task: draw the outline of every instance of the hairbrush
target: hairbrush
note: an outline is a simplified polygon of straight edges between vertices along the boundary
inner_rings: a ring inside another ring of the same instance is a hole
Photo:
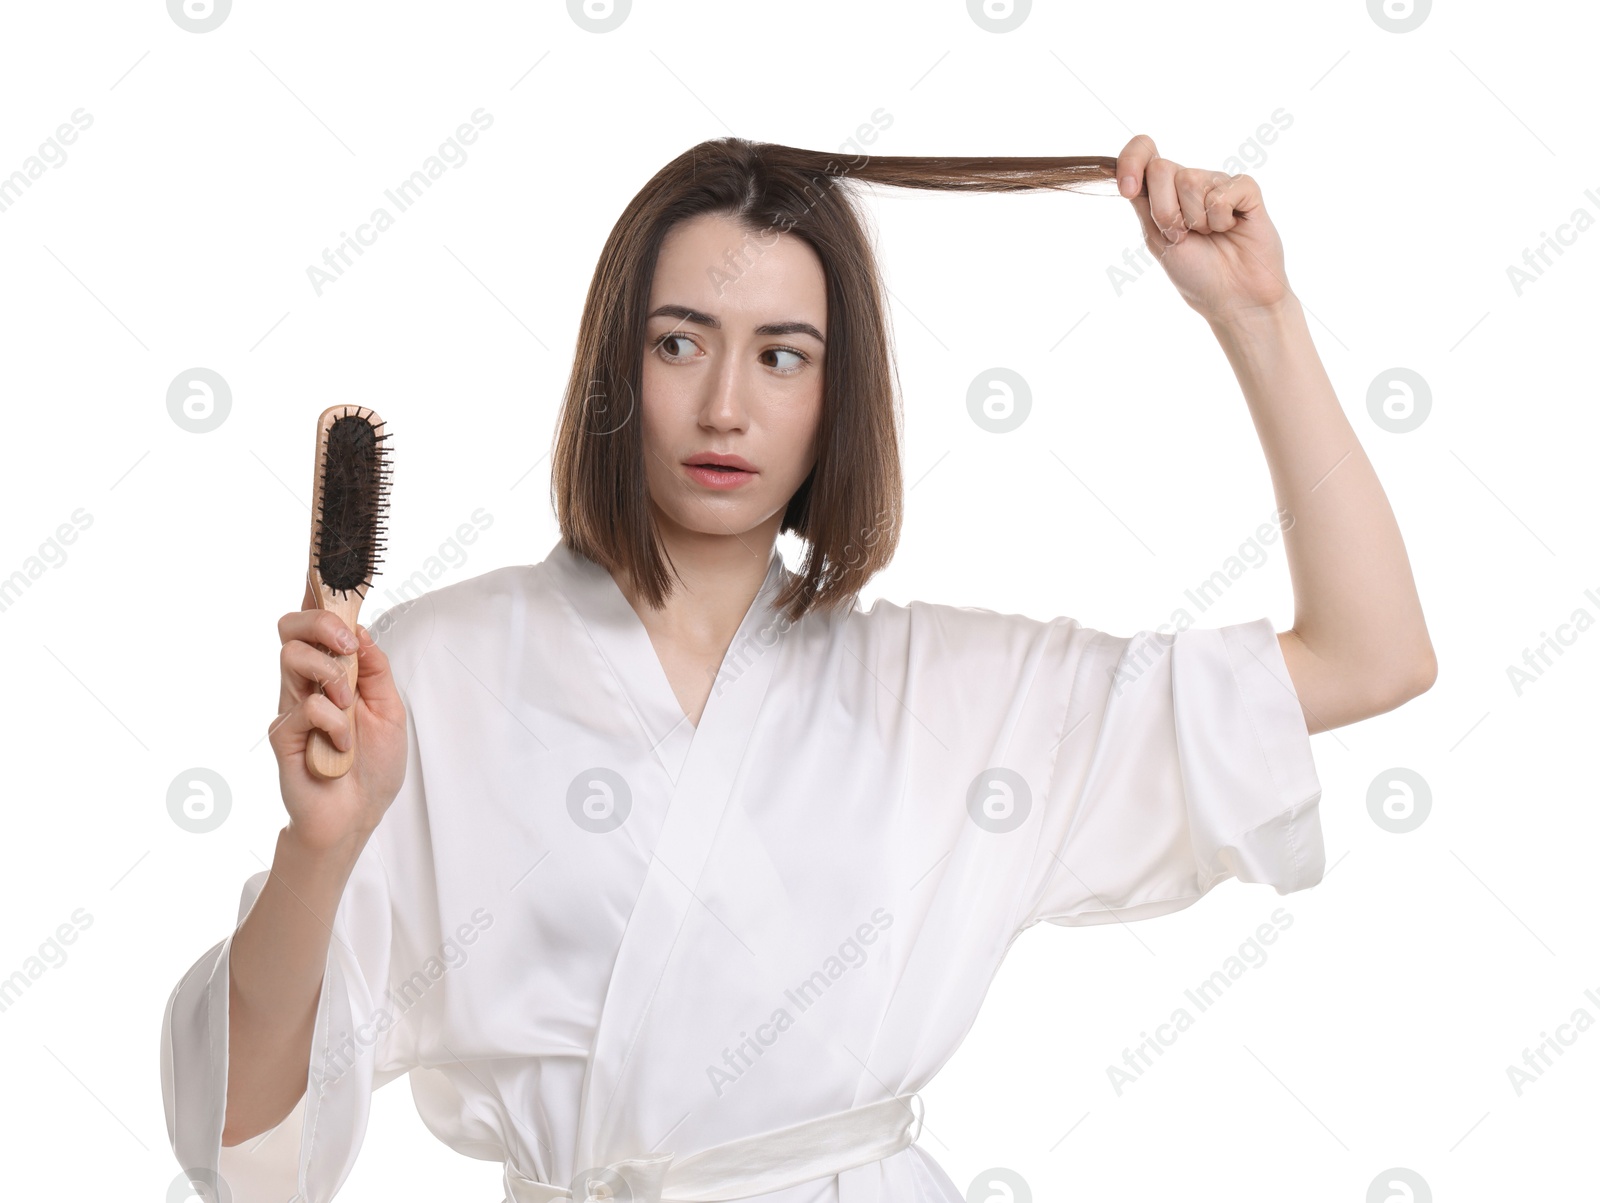
[[[323,411],[318,420],[309,563],[307,583],[313,606],[337,614],[355,635],[360,608],[379,562],[390,472],[385,444],[388,437],[383,420],[372,409],[338,404]],[[312,727],[306,751],[306,767],[312,776],[328,779],[342,777],[355,761],[354,726],[351,749],[341,752],[322,729]],[[358,677],[358,656],[328,649],[343,669],[353,695]]]

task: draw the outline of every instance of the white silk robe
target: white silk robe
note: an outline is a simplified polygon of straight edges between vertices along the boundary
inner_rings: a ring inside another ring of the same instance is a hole
[[[955,1052],[1013,939],[1040,920],[1071,926],[1156,917],[1186,907],[1230,876],[1287,893],[1317,884],[1324,870],[1317,777],[1304,720],[1270,620],[1125,638],[1054,620],[913,601],[787,621],[770,607],[787,572],[777,553],[728,653],[698,727],[685,718],[643,626],[607,571],[558,543],[542,563],[494,570],[403,603],[379,626],[410,716],[405,783],[357,861],[336,915],[302,1104],[267,1138],[222,1150],[230,936],[202,956],[174,988],[163,1022],[162,1073],[170,1140],[184,1170],[220,1172],[234,1201],[331,1200],[355,1163],[375,1088],[406,1074],[425,1125],[461,1154],[505,1162],[525,1181],[566,1188],[577,1170],[696,1150],[918,1091]],[[963,1194],[918,1143],[883,1158],[758,1197],[765,1203],[961,1203]],[[267,876],[245,882],[241,921]]]

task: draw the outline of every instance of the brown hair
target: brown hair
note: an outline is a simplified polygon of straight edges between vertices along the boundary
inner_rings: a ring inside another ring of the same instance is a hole
[[[887,330],[885,292],[853,192],[833,185],[840,179],[923,190],[1005,192],[1051,189],[1114,193],[1115,157],[1023,157],[841,156],[727,136],[697,144],[657,172],[622,211],[602,250],[585,301],[574,360],[552,449],[552,502],[567,547],[627,577],[653,608],[663,604],[672,587],[649,503],[640,423],[631,420],[639,397],[648,302],[660,245],[675,223],[709,212],[729,216],[762,238],[774,230],[804,239],[821,261],[826,286],[827,320],[822,409],[817,431],[815,467],[788,502],[780,528],[809,543],[803,566],[775,604],[794,622],[814,606],[829,608],[847,603],[892,558],[902,523],[902,481],[899,457],[900,414]]]

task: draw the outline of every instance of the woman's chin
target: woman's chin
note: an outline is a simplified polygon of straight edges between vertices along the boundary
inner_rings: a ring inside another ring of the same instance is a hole
[[[774,514],[744,499],[736,503],[727,498],[708,496],[691,503],[691,507],[675,506],[669,509],[655,506],[657,520],[667,529],[693,535],[731,537],[744,537],[754,534],[761,535]]]

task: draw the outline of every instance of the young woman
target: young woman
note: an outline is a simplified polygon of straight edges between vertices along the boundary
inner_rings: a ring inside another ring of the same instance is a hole
[[[1295,591],[1295,627],[1278,634],[1267,621],[1119,638],[1076,623],[917,602],[859,607],[857,592],[891,557],[902,516],[898,426],[882,288],[846,179],[939,189],[1086,188],[1109,177],[1112,159],[832,158],[733,138],[699,144],[654,176],[617,221],[594,274],[552,459],[560,540],[541,563],[496,569],[391,609],[375,635],[313,608],[283,616],[281,711],[270,728],[287,813],[271,870],[246,882],[237,931],[203,956],[176,987],[165,1015],[163,1077],[173,1149],[196,1183],[224,1182],[231,1198],[330,1200],[355,1162],[374,1088],[406,1073],[426,1125],[464,1155],[503,1161],[506,1199],[765,1200],[769,1203],[960,1201],[963,1195],[920,1145],[920,1090],[956,1049],[1012,941],[1035,922],[1077,925],[1151,918],[1186,907],[1229,876],[1288,892],[1317,884],[1325,865],[1309,734],[1387,711],[1430,687],[1435,661],[1392,511],[1321,369],[1254,180],[1178,166],[1138,135],[1113,163],[1119,187],[1180,294],[1209,322],[1235,369],[1271,468]],[[312,727],[359,751],[352,772],[333,782],[309,777],[303,754]],[[327,649],[360,651],[359,695],[349,693]],[[804,565],[790,572],[774,549],[780,530],[804,540]]]

